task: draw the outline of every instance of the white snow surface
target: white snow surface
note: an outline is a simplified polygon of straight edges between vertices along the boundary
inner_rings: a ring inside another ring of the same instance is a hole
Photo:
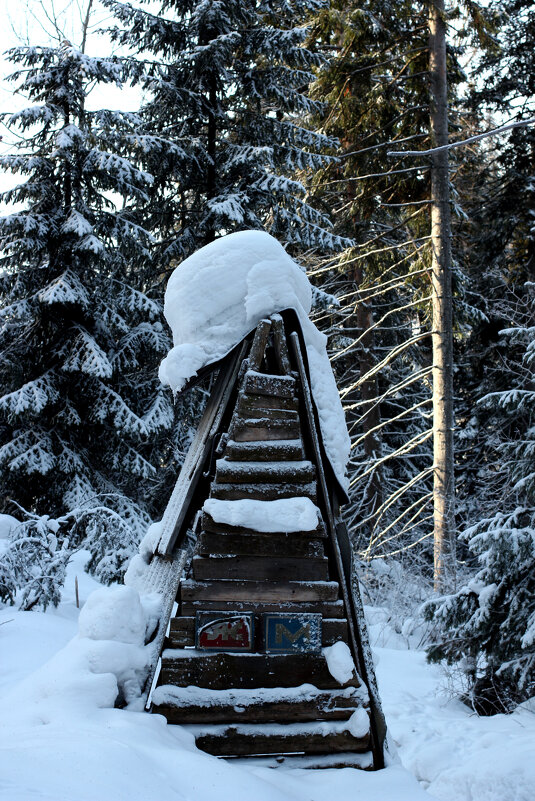
[[[284,766],[271,770],[257,760],[224,762],[197,750],[191,733],[181,726],[167,726],[163,717],[137,711],[135,699],[126,709],[113,709],[118,684],[130,670],[132,683],[144,658],[144,647],[117,639],[97,640],[76,633],[77,610],[74,603],[74,578],[77,574],[82,605],[96,583],[82,571],[88,553],[77,555],[69,569],[67,587],[58,610],[21,612],[0,606],[0,801],[204,801],[323,801],[333,797],[340,801],[533,801],[535,793],[535,699],[520,706],[513,714],[479,718],[469,709],[446,694],[443,670],[427,664],[423,651],[407,649],[408,638],[391,630],[387,609],[367,608],[371,639],[379,656],[378,681],[391,739],[397,748],[398,757],[389,757],[387,769],[371,773],[352,768],[311,771]],[[89,601],[81,631],[140,641],[143,627],[136,595],[114,595],[118,588],[112,588],[110,597],[120,619],[107,630],[98,611],[103,595]],[[125,620],[129,608],[134,612],[135,625]],[[354,720],[355,729],[365,721],[362,715]]]
[[[341,684],[345,684],[346,682],[350,681],[356,671],[351,653],[347,644],[343,641],[339,641],[330,646],[322,649],[324,655],[326,660],[328,669],[332,677]]]
[[[308,318],[311,307],[312,288],[303,270],[289,256],[279,242],[267,233],[259,231],[242,231],[222,237],[207,245],[182,262],[170,276],[165,295],[164,313],[173,335],[173,347],[161,363],[159,373],[162,383],[177,392],[203,367],[221,359],[267,316],[291,308],[298,313],[306,345],[311,379],[311,389],[318,413],[326,454],[340,483],[347,489],[346,468],[350,445],[343,409],[326,350],[327,339]]]
[[[291,498],[266,501],[249,499],[233,500],[207,499],[204,504],[203,510],[210,515],[215,522],[235,526],[246,527],[261,532],[276,532],[291,533],[301,531],[312,531],[317,528],[320,518],[320,511],[308,497],[295,497]]]

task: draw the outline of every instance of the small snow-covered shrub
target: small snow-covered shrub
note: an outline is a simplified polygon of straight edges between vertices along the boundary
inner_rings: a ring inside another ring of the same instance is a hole
[[[470,549],[477,557],[480,568],[474,577],[453,594],[428,601],[424,608],[425,617],[434,623],[433,642],[427,653],[431,661],[444,661],[458,666],[465,688],[464,698],[479,714],[491,714],[510,711],[519,703],[535,695],[535,509],[523,508],[482,521],[464,532]]]

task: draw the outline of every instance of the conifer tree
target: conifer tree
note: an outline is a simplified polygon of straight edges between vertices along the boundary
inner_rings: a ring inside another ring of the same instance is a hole
[[[20,182],[2,196],[12,209],[0,222],[2,252],[0,283],[0,453],[2,506],[14,514],[26,510],[29,521],[10,552],[19,566],[22,584],[34,556],[42,581],[28,586],[22,602],[27,606],[56,600],[44,577],[61,550],[66,563],[73,548],[83,545],[92,549],[92,567],[105,582],[117,576],[156,509],[151,490],[158,460],[163,460],[162,438],[174,423],[171,402],[157,382],[157,362],[170,345],[162,325],[160,303],[145,292],[139,265],[149,258],[150,238],[135,210],[147,201],[152,179],[140,164],[143,154],[159,147],[158,139],[142,135],[138,116],[105,110],[90,112],[84,106],[89,85],[122,82],[123,69],[116,59],[91,58],[66,42],[60,47],[27,47],[10,50],[9,59],[18,67],[11,79],[32,104],[18,113],[2,115],[5,124],[20,135],[13,152],[1,157],[2,168],[20,176]],[[61,522],[42,527],[43,516]]]
[[[173,141],[173,146],[149,166],[156,179],[151,196],[151,229],[160,238],[162,266],[186,256],[219,235],[236,230],[266,228],[276,237],[298,248],[341,248],[344,243],[330,232],[330,220],[311,206],[296,172],[307,169],[316,170],[330,158],[319,152],[332,144],[332,139],[304,128],[303,119],[319,108],[307,95],[307,86],[312,77],[311,69],[321,59],[303,45],[307,30],[302,26],[305,14],[320,4],[317,0],[299,0],[251,3],[234,0],[207,1],[164,0],[158,14],[114,0],[104,0],[123,26],[112,31],[113,39],[144,54],[151,53],[153,61],[140,62],[138,75],[150,97],[142,112],[149,129]]]

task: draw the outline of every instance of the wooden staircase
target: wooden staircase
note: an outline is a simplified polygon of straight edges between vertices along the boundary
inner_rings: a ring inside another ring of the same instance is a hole
[[[349,641],[347,614],[324,521],[320,515],[316,529],[286,533],[280,530],[261,532],[254,528],[221,523],[203,510],[196,517],[196,543],[188,570],[179,583],[176,613],[171,617],[162,651],[161,668],[152,691],[152,711],[165,716],[169,722],[187,725],[193,733],[198,747],[212,754],[225,757],[315,755],[305,766],[357,765],[372,768],[369,691],[356,672],[344,682],[332,676],[321,648],[314,652],[266,653],[261,620],[265,612],[321,614],[321,647]],[[302,436],[302,392],[296,373],[292,371],[280,316],[261,322],[239,378],[239,391],[228,429],[219,439],[209,498],[227,501],[246,499],[269,501],[288,498],[307,498],[317,504],[319,492],[313,452]],[[254,639],[251,652],[201,650],[195,647],[196,613],[253,613]]]

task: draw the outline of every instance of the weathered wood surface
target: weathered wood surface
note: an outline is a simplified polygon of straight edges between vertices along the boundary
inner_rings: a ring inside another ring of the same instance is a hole
[[[271,319],[263,319],[258,323],[255,333],[248,358],[248,364],[250,369],[256,371],[260,368],[264,355],[271,327]]]
[[[315,480],[315,469],[312,463],[306,460],[273,462],[253,461],[232,461],[226,458],[216,460],[216,483],[238,484],[263,483],[272,483],[276,484],[289,482],[298,483],[309,483]]]
[[[253,419],[263,419],[273,421],[287,421],[298,422],[299,418],[297,410],[290,409],[257,407],[249,409],[240,403],[238,410],[238,417],[244,420]]]
[[[162,533],[156,549],[157,554],[169,557],[182,533],[183,527],[190,509],[190,504],[210,453],[212,439],[220,425],[230,399],[242,360],[248,348],[248,343],[244,342],[241,347],[236,349],[222,365],[215,385],[192,443],[189,449],[162,519]]]
[[[170,723],[204,723],[215,724],[219,723],[246,722],[256,723],[282,721],[347,720],[357,708],[364,708],[363,695],[360,688],[347,688],[343,690],[322,691],[310,686],[310,690],[304,690],[298,694],[291,692],[284,698],[284,692],[280,692],[270,698],[268,693],[256,690],[217,691],[218,696],[208,691],[202,701],[192,700],[186,689],[180,695],[180,689],[170,688],[173,697],[167,698],[164,703],[153,706],[153,712],[163,714]]]
[[[247,371],[244,378],[243,391],[248,394],[268,395],[286,398],[292,398],[295,394],[295,379],[291,376],[279,376]]]
[[[255,535],[270,538],[277,535],[285,535],[296,539],[303,538],[323,538],[327,536],[323,522],[318,523],[318,527],[316,529],[294,532],[287,534],[284,532],[259,532],[253,529],[235,526],[217,522],[212,519],[207,513],[203,512],[201,520],[201,530],[223,534],[232,534],[248,536],[249,535]]]
[[[298,723],[299,731],[294,730],[292,724],[286,726],[279,724],[265,724],[256,731],[250,726],[236,724],[227,726],[211,727],[208,731],[202,726],[189,725],[188,729],[195,737],[197,747],[211,754],[221,756],[283,753],[320,753],[352,750],[358,752],[367,751],[369,747],[369,734],[357,739],[350,732],[341,730],[343,723],[322,723],[325,733],[318,731],[319,727],[317,723]]]
[[[251,499],[262,500],[276,500],[281,498],[308,497],[316,504],[317,498],[317,490],[315,482],[301,484],[287,482],[285,483],[253,483],[249,484],[225,483],[213,483],[211,493],[211,497],[216,499],[229,500]]]
[[[166,647],[173,648],[180,648],[193,647],[195,644],[195,616],[179,616],[170,619],[170,627],[168,636],[166,642]],[[344,619],[334,619],[324,618],[322,622],[322,647],[329,646],[340,640],[346,642],[348,637],[347,626],[347,621]],[[256,624],[257,631],[260,629],[261,623],[259,618]]]
[[[279,654],[218,652],[210,653],[193,650],[165,649],[162,655],[162,665],[159,684],[173,684],[179,687],[196,686],[217,690],[237,688],[248,689],[258,688],[293,687],[308,683],[319,689],[338,689],[342,686],[360,686],[360,681],[357,676],[342,685],[332,677],[322,654],[303,653]]]
[[[298,411],[299,406],[297,398],[293,396],[288,398],[265,395],[254,395],[243,393],[239,394],[237,409],[246,417],[251,416],[256,417],[260,416],[257,411],[263,409],[274,409]]]
[[[198,555],[207,556],[211,554],[218,556],[225,554],[231,554],[239,556],[248,556],[265,557],[274,556],[320,558],[324,556],[324,549],[321,540],[305,538],[293,535],[269,533],[268,535],[251,533],[242,535],[228,534],[219,534],[203,531],[198,539],[196,548]]]
[[[308,558],[271,555],[272,556],[240,556],[228,554],[215,557],[207,557],[195,556],[192,561],[192,572],[194,580],[237,579],[242,579],[268,581],[296,580],[303,581],[328,580],[328,558]]]
[[[245,442],[263,440],[280,440],[297,439],[300,435],[300,426],[298,421],[294,420],[271,419],[263,417],[257,418],[237,418],[234,422],[230,432],[231,438],[238,442]]]
[[[236,580],[195,581],[188,579],[181,582],[180,593],[182,601],[247,601],[251,602],[260,601],[274,602],[295,601],[334,601],[338,599],[339,586],[337,582],[327,581],[258,581]]]
[[[182,600],[180,606],[181,615],[194,615],[198,611],[252,611],[259,614],[265,612],[289,612],[296,613],[303,612],[318,613],[328,618],[343,618],[345,614],[344,605],[341,600],[333,601],[302,602],[296,603],[280,601],[271,602],[246,600],[242,601],[228,601],[216,600],[212,601],[200,600],[190,601]]]
[[[290,374],[291,370],[289,355],[284,330],[284,326],[282,318],[279,314],[276,314],[271,317],[272,322],[272,326],[275,352],[279,370],[283,374]]]
[[[238,442],[231,440],[227,443],[225,450],[225,458],[233,460],[244,461],[290,461],[303,460],[305,455],[302,443],[300,439],[293,440],[281,440],[242,442]]]

